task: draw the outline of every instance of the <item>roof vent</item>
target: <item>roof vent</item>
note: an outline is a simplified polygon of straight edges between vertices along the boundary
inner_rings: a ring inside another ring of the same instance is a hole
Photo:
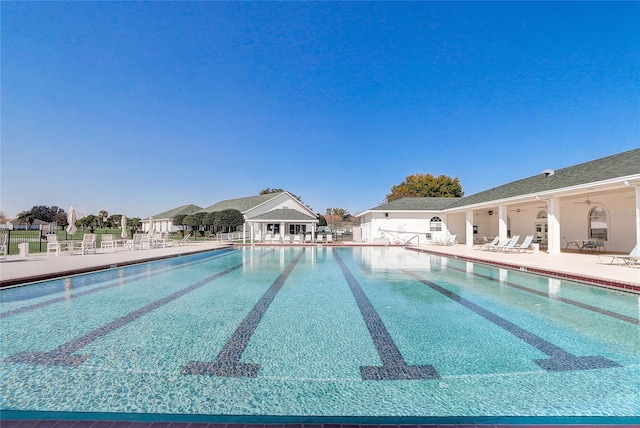
[[[545,178],[550,176],[554,175],[554,170],[552,169],[546,169],[542,172]]]

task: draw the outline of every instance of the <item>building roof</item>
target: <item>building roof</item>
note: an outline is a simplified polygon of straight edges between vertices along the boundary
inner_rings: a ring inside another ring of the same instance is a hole
[[[294,209],[281,208],[279,209],[275,209],[257,216],[249,218],[250,221],[259,220],[287,221],[303,221],[307,222],[312,221],[319,221],[315,217],[308,215]]]
[[[444,197],[405,197],[381,205],[371,209],[368,211],[427,211],[431,210],[438,211],[447,207],[457,200],[462,198]]]
[[[260,205],[287,192],[278,192],[247,197],[232,199],[221,201],[200,210],[200,212],[216,212],[228,209],[235,209],[239,211],[243,214],[259,205]]]
[[[547,170],[537,175],[512,182],[468,196],[457,198],[414,198],[410,197],[398,199],[371,209],[367,211],[435,211],[461,208],[472,205],[502,200],[527,195],[546,192],[640,174],[640,149],[635,149],[553,171]]]
[[[475,204],[506,199],[523,195],[528,195],[566,188],[591,183],[640,174],[640,148],[628,151],[576,165],[555,170],[550,176],[543,172],[534,176],[512,182],[465,197],[461,198],[445,208],[458,208]]]
[[[189,205],[184,205],[164,212],[153,216],[154,220],[167,219],[172,218],[178,215],[182,214],[189,215],[201,210],[201,207],[191,204],[187,204]]]

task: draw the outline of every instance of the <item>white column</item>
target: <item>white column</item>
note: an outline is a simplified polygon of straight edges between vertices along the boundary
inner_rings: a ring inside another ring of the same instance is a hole
[[[549,199],[548,204],[548,253],[552,255],[561,254],[561,243],[560,220],[560,205],[559,198],[555,197]]]
[[[466,211],[466,225],[465,230],[466,238],[465,236],[466,242],[466,246],[468,247],[472,247],[473,245],[473,225],[474,211],[472,210],[468,210],[470,211]]]
[[[498,235],[501,240],[507,238],[507,217],[508,215],[507,210],[507,206],[501,204],[498,208]]]

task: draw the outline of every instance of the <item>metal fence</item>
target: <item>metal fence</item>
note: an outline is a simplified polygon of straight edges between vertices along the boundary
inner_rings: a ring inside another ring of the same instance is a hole
[[[7,244],[7,255],[20,254],[20,249],[19,245],[27,243],[29,253],[35,253],[46,252],[47,244],[47,240],[46,236],[51,233],[57,234],[59,240],[82,240],[84,234],[89,232],[86,230],[79,230],[73,235],[68,234],[65,230],[59,230],[55,232],[47,232],[40,230],[5,230],[0,232],[8,235]],[[101,233],[111,233],[115,232],[120,233],[119,229],[112,230],[100,230],[96,231],[98,241],[96,245],[100,247],[100,239]]]

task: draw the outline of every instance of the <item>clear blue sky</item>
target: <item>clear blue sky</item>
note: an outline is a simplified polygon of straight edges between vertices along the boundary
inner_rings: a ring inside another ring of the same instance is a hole
[[[330,207],[341,207],[354,214],[378,205],[396,184],[415,173],[458,177],[467,195],[531,175],[640,147],[640,2],[266,2],[3,2],[2,7],[2,71],[1,210],[9,217],[37,205],[75,206],[80,213],[95,214],[100,210],[144,218],[191,202],[204,207],[221,200],[254,195],[266,187],[287,189],[319,213]]]

